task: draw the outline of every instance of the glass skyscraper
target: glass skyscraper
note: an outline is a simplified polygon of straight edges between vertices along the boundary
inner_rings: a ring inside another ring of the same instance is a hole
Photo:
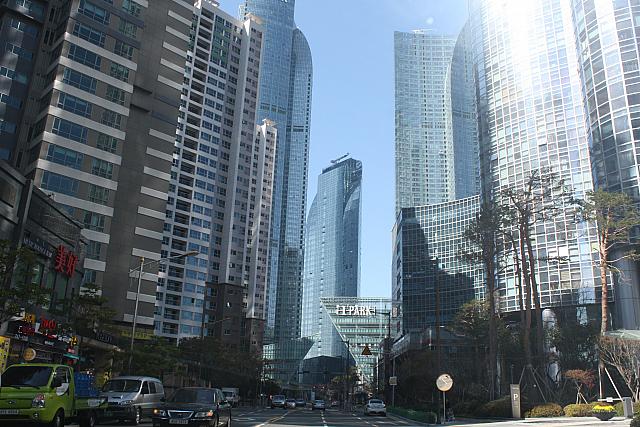
[[[338,161],[323,170],[318,180],[318,188],[307,219],[303,289],[302,322],[302,335],[315,341],[306,358],[325,356],[337,357],[343,354],[341,343],[329,317],[320,304],[321,298],[328,297],[357,297],[359,293],[360,271],[360,238],[362,165],[360,161],[350,158]]]
[[[445,102],[446,144],[451,145],[453,150],[454,188],[454,199],[462,199],[480,194],[480,176],[476,93],[473,49],[471,28],[468,23],[461,31],[456,42],[449,67],[446,83]]]
[[[532,171],[547,168],[558,174],[580,199],[592,186],[590,158],[572,25],[570,2],[559,0],[526,0],[515,2],[496,0],[477,0],[472,2],[471,21],[477,54],[481,159],[483,164],[483,190],[488,196],[497,195],[503,188],[521,188]],[[593,225],[577,224],[570,216],[559,215],[551,219],[537,223],[533,231],[537,276],[542,307],[587,305],[597,302],[600,283],[595,264],[597,239]],[[516,272],[513,264],[497,273],[500,309],[504,311],[520,310]],[[562,257],[564,261],[555,263],[545,261],[550,257]]]
[[[453,144],[447,143],[446,130],[446,105],[445,96],[447,84],[447,73],[456,41],[454,37],[434,34],[427,30],[418,30],[411,32],[394,32],[395,58],[395,74],[396,128],[395,132],[396,212],[401,208],[446,202],[454,199],[455,191],[454,162]]]
[[[393,300],[401,309],[403,333],[416,333],[436,325],[437,310],[439,312],[441,325],[448,323],[455,315],[461,305],[473,299],[480,299],[484,297],[484,274],[481,266],[467,261],[461,255],[466,251],[471,253],[472,247],[464,236],[464,232],[474,220],[480,208],[480,196],[473,197],[432,205],[404,208],[400,211],[393,231],[395,244],[393,263]]]
[[[588,128],[587,134],[591,154],[592,170],[595,187],[611,191],[624,192],[636,200],[640,200],[639,158],[640,148],[640,75],[638,43],[640,36],[640,2],[633,0],[572,0],[571,5],[579,69],[582,82],[582,93]],[[624,273],[623,277],[618,277],[615,284],[615,307],[614,327],[629,329],[640,329],[640,283],[637,262],[621,262],[618,266]]]
[[[310,49],[304,35],[296,26],[294,19],[295,0],[246,0],[242,13],[256,15],[263,19],[264,40],[259,89],[259,99],[256,119],[259,124],[265,118],[274,121],[278,129],[270,245],[267,314],[267,326],[272,334],[274,342],[284,342],[300,337],[300,319],[304,241],[304,225],[306,209],[312,80],[312,61]]]

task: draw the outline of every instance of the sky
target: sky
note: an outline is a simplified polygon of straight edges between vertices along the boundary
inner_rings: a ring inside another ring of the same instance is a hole
[[[361,253],[361,296],[391,297],[392,228],[395,220],[394,123],[394,68],[393,31],[409,31],[417,29],[431,29],[436,33],[457,36],[467,17],[467,0],[296,0],[296,24],[304,33],[311,47],[314,73],[311,124],[308,207],[315,196],[318,176],[331,160],[348,153],[363,163]],[[236,17],[241,0],[219,0],[221,9]]]

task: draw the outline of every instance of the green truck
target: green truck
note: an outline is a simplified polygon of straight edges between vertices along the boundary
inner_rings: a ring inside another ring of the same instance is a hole
[[[34,424],[55,427],[61,427],[72,420],[79,423],[81,427],[93,427],[96,423],[98,418],[106,405],[105,399],[100,397],[95,389],[87,383],[87,376],[82,374],[75,374],[70,366],[54,364],[16,364],[7,368],[0,378],[0,425],[9,425]]]

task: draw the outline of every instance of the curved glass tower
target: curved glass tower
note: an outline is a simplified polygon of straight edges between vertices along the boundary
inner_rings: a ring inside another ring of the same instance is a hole
[[[561,0],[523,0],[516,2],[497,0],[475,0],[472,7],[473,40],[477,42],[480,140],[484,192],[496,194],[504,188],[521,188],[532,171],[551,167],[574,191],[576,197],[581,198],[592,186],[590,159],[574,41],[569,2]],[[601,284],[594,263],[593,249],[597,242],[594,227],[576,223],[568,215],[537,223],[534,232],[534,250],[537,260],[537,273],[542,307],[596,304]],[[515,311],[520,310],[516,274],[512,267],[498,273],[501,311]],[[545,262],[546,257],[563,257],[567,261],[559,263]]]
[[[246,0],[242,9],[243,13],[256,15],[263,20],[263,40],[259,89],[259,97],[256,121],[260,124],[264,118],[274,121],[278,130],[276,151],[268,278],[267,327],[265,341],[273,340],[275,350],[266,350],[268,354],[286,365],[275,369],[283,375],[278,375],[283,382],[288,382],[286,371],[295,371],[298,362],[306,352],[300,353],[305,347],[293,342],[300,338],[300,319],[302,295],[302,276],[304,257],[304,227],[306,208],[312,79],[312,59],[310,49],[304,35],[296,26],[294,19],[295,0]]]
[[[636,200],[640,200],[640,115],[640,75],[638,41],[640,34],[640,2],[633,0],[604,0],[600,1],[586,0],[571,0],[579,68],[582,80],[582,92],[587,118],[589,142],[595,187],[611,191],[624,192]],[[640,329],[640,290],[637,262],[625,262],[617,265],[624,273],[615,285],[615,307],[614,327],[626,329]]]
[[[359,293],[360,265],[360,234],[362,162],[352,159],[346,159],[324,169],[318,180],[318,189],[309,213],[306,232],[302,318],[302,335],[313,339],[314,343],[306,358],[325,356],[337,357],[343,354],[343,346],[329,317],[320,303],[322,297],[357,297]]]

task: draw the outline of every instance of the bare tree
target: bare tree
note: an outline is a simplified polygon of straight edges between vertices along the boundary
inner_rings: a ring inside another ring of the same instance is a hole
[[[634,402],[640,402],[640,341],[636,340],[606,337],[601,337],[599,344],[600,355],[603,362],[608,365],[615,367],[630,391]]]

